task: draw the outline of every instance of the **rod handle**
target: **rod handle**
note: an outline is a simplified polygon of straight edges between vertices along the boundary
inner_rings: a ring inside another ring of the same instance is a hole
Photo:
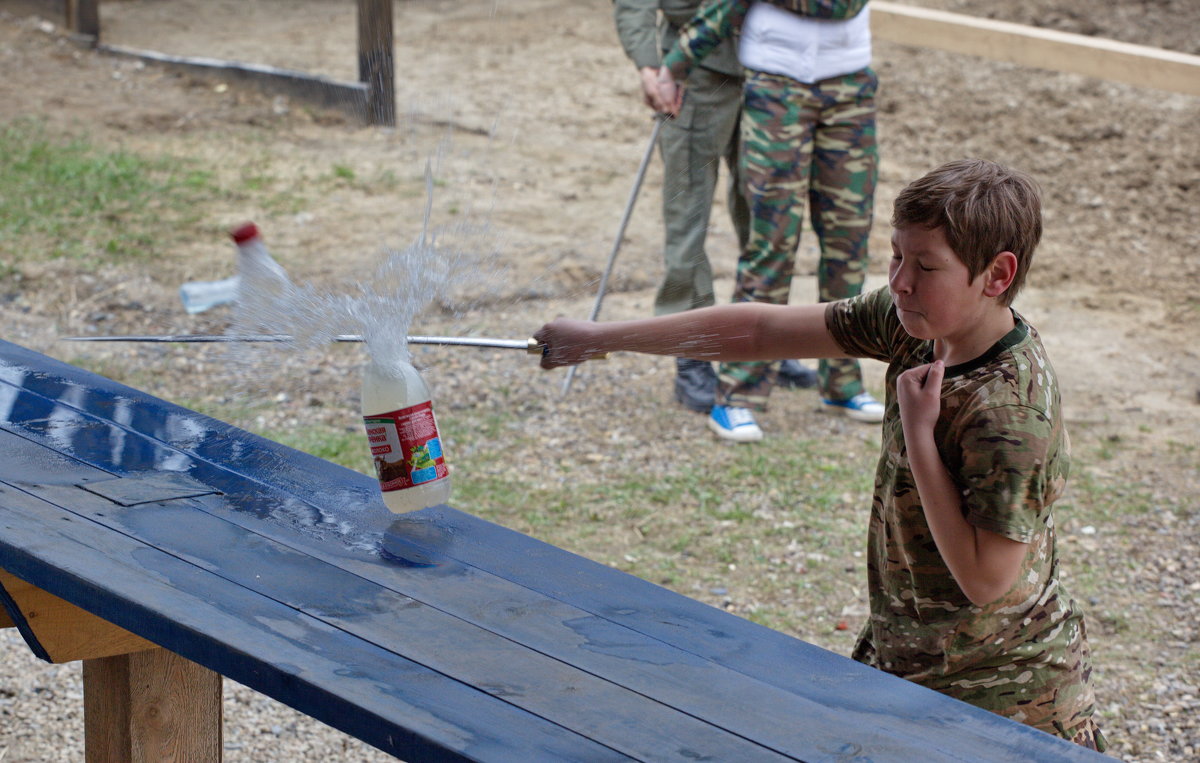
[[[545,345],[540,343],[535,338],[531,337],[527,340],[526,352],[530,354],[536,354],[540,355],[545,353],[546,349]],[[608,353],[603,353],[591,357],[589,360],[602,360],[608,358]]]

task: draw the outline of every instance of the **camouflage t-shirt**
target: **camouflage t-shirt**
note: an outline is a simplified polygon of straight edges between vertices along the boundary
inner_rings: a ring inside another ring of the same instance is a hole
[[[1015,584],[1003,597],[983,607],[973,605],[958,587],[935,545],[907,459],[896,393],[896,380],[905,370],[932,361],[932,342],[915,339],[902,329],[886,287],[849,300],[829,304],[825,322],[836,340],[850,355],[886,361],[886,408],[868,537],[870,616],[855,648],[855,659],[970,703],[1064,737],[1094,713],[1090,658],[1082,616],[1075,602],[1060,585],[1052,504],[1063,492],[1069,468],[1069,443],[1062,421],[1057,380],[1036,332],[1014,313],[1017,326],[979,359],[946,369],[935,435],[941,458],[962,495],[963,511],[968,523],[1029,545]]]

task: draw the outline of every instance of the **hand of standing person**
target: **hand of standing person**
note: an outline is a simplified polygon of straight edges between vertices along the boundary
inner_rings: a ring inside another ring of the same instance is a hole
[[[642,67],[639,71],[645,104],[657,113],[668,113],[669,104],[661,99],[658,83],[659,71],[657,67]]]
[[[676,82],[670,70],[665,67],[658,69],[656,80],[657,90],[659,100],[662,105],[660,111],[674,117],[678,117],[684,93],[684,88]]]

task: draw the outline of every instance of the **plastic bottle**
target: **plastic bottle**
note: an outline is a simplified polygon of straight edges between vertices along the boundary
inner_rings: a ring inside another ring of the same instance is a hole
[[[247,222],[235,229],[230,234],[238,250],[238,259],[237,264],[238,274],[248,287],[257,285],[274,297],[291,285],[290,279],[283,268],[269,253],[257,227],[253,222]]]
[[[234,314],[234,326],[241,333],[290,333],[293,321],[292,301],[296,292],[286,272],[270,255],[255,223],[247,222],[230,233],[238,251],[237,267],[240,284]]]
[[[394,372],[371,359],[364,369],[362,380],[362,412],[368,440],[384,502],[393,513],[404,513],[446,503],[450,497],[451,483],[429,391],[417,370],[408,362],[399,362]]]
[[[180,299],[187,314],[199,314],[219,305],[231,302],[237,299],[240,277],[236,276],[216,281],[193,281],[184,283],[180,287]]]
[[[201,313],[218,305],[237,301],[244,293],[247,298],[257,302],[262,312],[266,313],[275,309],[279,300],[286,295],[291,283],[285,271],[270,255],[256,225],[248,221],[229,233],[237,248],[237,275],[217,281],[193,281],[184,283],[180,288],[180,295],[185,311],[189,314]]]

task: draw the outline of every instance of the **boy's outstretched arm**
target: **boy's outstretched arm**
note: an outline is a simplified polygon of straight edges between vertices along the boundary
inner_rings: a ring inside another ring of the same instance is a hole
[[[825,325],[825,304],[787,306],[747,303],[716,306],[638,320],[603,322],[558,318],[535,332],[534,337],[544,348],[541,367],[552,368],[576,364],[601,354],[623,351],[721,361],[768,360],[791,358],[821,358],[846,357],[845,353],[833,339]]]
[[[944,364],[940,361],[905,371],[897,380],[897,391],[906,450],[923,509],[937,548],[959,587],[974,605],[983,606],[999,598],[1013,586],[1027,551],[1026,544],[969,524],[963,515],[961,497],[941,459],[934,436],[934,427],[940,411],[940,391],[944,373]]]

